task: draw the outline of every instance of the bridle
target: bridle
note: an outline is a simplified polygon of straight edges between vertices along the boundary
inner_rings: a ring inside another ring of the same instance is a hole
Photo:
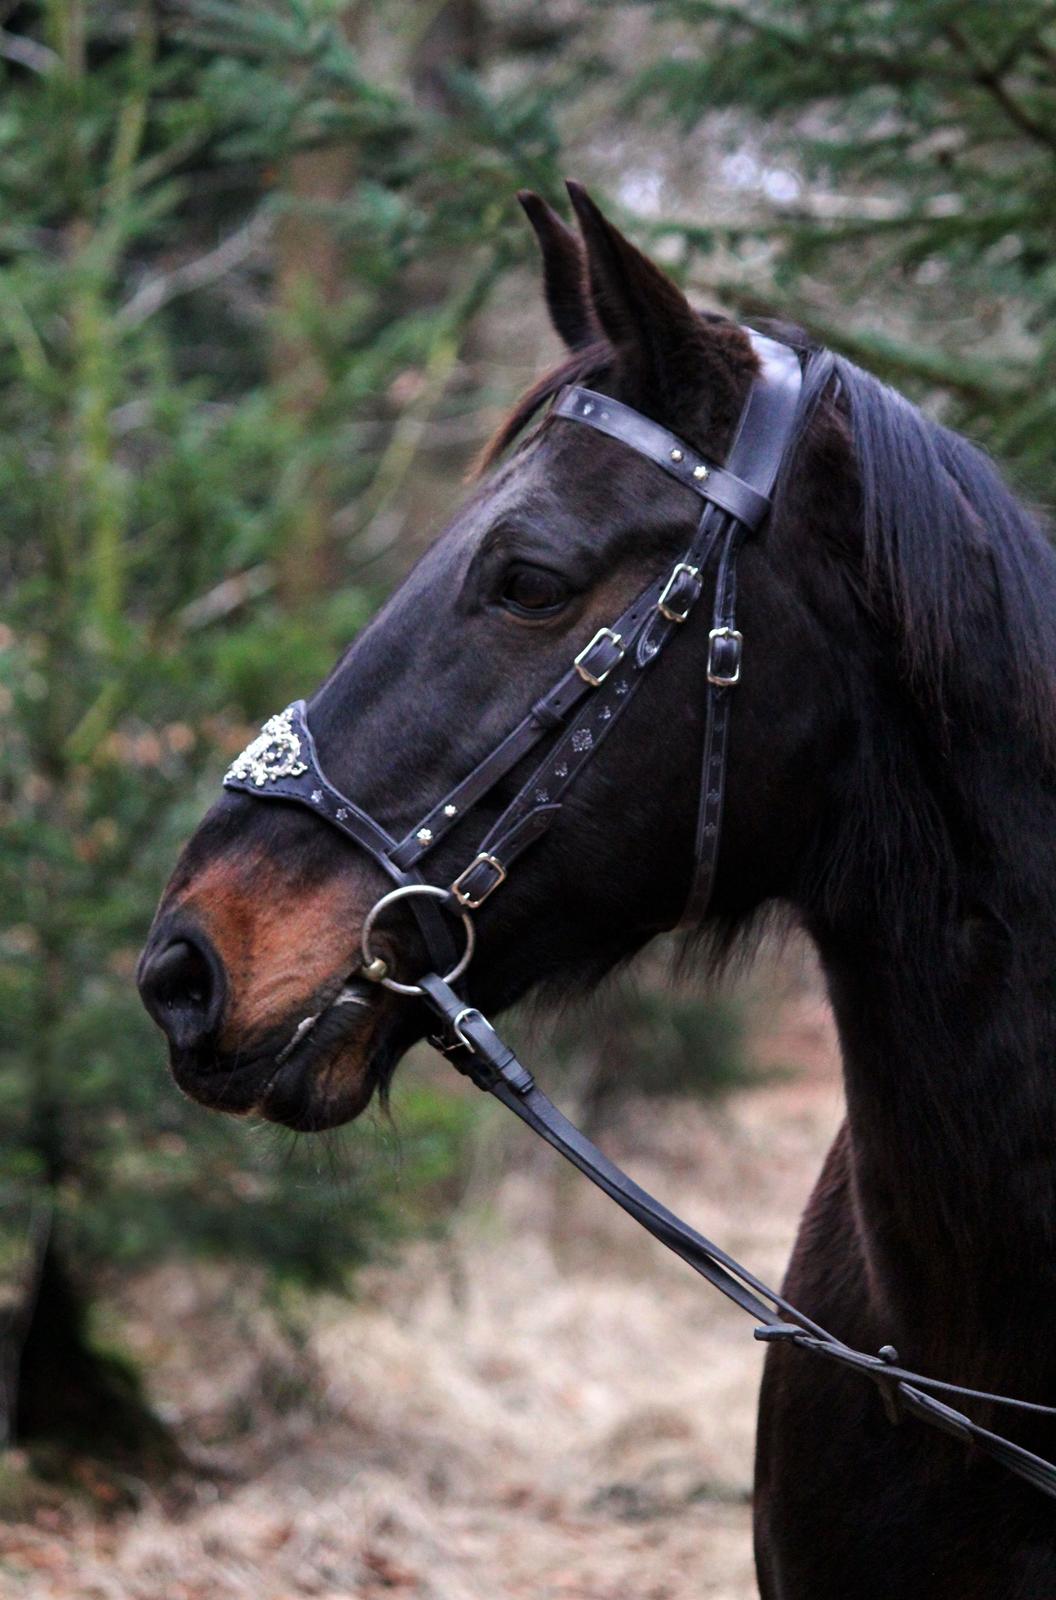
[[[538,699],[513,730],[399,840],[328,780],[321,765],[302,700],[272,718],[225,774],[224,786],[260,798],[292,801],[308,808],[367,853],[395,884],[371,909],[362,926],[360,976],[426,1002],[442,1023],[431,1042],[479,1087],[492,1093],[658,1239],[757,1321],[757,1339],[788,1342],[857,1370],[876,1381],[891,1421],[910,1414],[992,1457],[1056,1498],[1056,1465],[991,1432],[925,1391],[936,1390],[1055,1418],[1056,1408],[953,1385],[905,1370],[891,1345],[874,1356],[853,1349],[806,1316],[709,1240],[682,1222],[616,1167],[557,1110],[478,1008],[466,1004],[453,988],[475,953],[473,913],[499,889],[524,851],[544,837],[560,812],[563,797],[611,731],[657,659],[697,607],[712,562],[715,568],[706,670],[706,700],[701,779],[691,881],[678,926],[698,926],[710,904],[719,850],[731,705],[741,673],[742,636],[736,625],[737,558],[745,540],[760,528],[770,509],[773,490],[796,436],[804,374],[797,354],[787,346],[747,329],[758,364],[724,467],[708,461],[679,437],[623,403],[581,386],[566,387],[554,400],[550,417],[595,429],[655,464],[698,496],[702,507],[691,543],[671,569],[649,583],[611,626],[599,628],[547,694]],[[480,840],[475,854],[446,887],[427,882],[421,865],[433,850],[535,747],[550,737],[547,752]],[[418,924],[432,969],[415,984],[397,981],[370,942],[378,917],[399,900],[406,902]],[[833,359],[824,350],[810,355],[813,393],[821,394]],[[451,912],[461,918],[466,942],[459,955],[452,934]]]
[[[700,602],[707,567],[718,552],[706,673],[707,699],[701,787],[692,879],[681,921],[699,923],[710,899],[718,853],[732,692],[740,678],[742,637],[736,625],[736,563],[743,541],[763,523],[795,422],[802,381],[799,358],[791,348],[753,332],[750,336],[761,368],[743,408],[725,468],[707,461],[680,438],[628,406],[589,389],[569,386],[557,396],[550,416],[606,434],[648,459],[694,493],[702,507],[690,545],[670,570],[648,584],[612,624],[597,630],[558,679],[503,740],[398,840],[327,779],[321,765],[302,700],[272,719],[225,775],[225,787],[304,804],[370,855],[400,889],[424,886],[422,865],[439,844],[496,785],[543,740],[556,735],[543,758],[481,839],[475,854],[449,884],[451,902],[463,913],[475,912],[499,889],[522,854],[546,834],[561,810],[561,801],[633,699],[647,674]],[[452,981],[465,967],[454,965],[451,925],[434,897],[415,894],[410,900],[433,963]],[[376,970],[372,975],[392,988],[394,980]]]

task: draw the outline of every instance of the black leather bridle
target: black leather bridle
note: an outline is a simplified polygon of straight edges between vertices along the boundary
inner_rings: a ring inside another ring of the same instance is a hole
[[[595,632],[556,683],[497,746],[399,840],[330,782],[322,768],[301,700],[271,719],[225,775],[224,786],[256,797],[292,801],[309,808],[371,856],[395,885],[370,911],[362,929],[360,976],[425,1001],[439,1018],[443,1030],[430,1041],[479,1087],[493,1094],[657,1238],[756,1320],[759,1340],[783,1340],[860,1371],[877,1382],[891,1420],[911,1414],[990,1456],[1056,1498],[1056,1466],[983,1427],[925,1391],[934,1390],[1056,1418],[1056,1409],[926,1378],[902,1367],[893,1346],[869,1356],[844,1344],[656,1201],[610,1161],[557,1110],[478,1008],[466,1004],[452,986],[467,968],[476,943],[472,915],[504,883],[519,856],[548,832],[568,790],[630,702],[650,668],[701,601],[707,569],[716,562],[706,672],[706,714],[693,871],[680,925],[698,926],[711,900],[721,829],[730,710],[741,672],[742,636],[736,625],[736,560],[742,546],[767,517],[776,480],[796,435],[803,372],[793,349],[747,329],[759,364],[724,467],[708,462],[679,437],[626,405],[589,389],[569,386],[556,397],[550,416],[594,428],[654,463],[700,497],[701,513],[690,545],[671,569],[648,585],[614,623]],[[427,882],[421,865],[444,837],[525,757],[547,737],[553,737],[544,757],[484,835],[473,857],[446,887]],[[434,968],[416,983],[398,982],[369,943],[378,916],[396,900],[405,900],[416,919]],[[462,918],[466,943],[458,955],[451,912]],[[831,365],[825,351],[807,359]],[[823,371],[811,388],[821,393]]]
[[[801,388],[800,359],[790,347],[751,332],[761,374],[749,391],[725,468],[707,461],[680,438],[630,407],[586,388],[568,387],[556,397],[551,416],[600,431],[654,463],[698,496],[702,508],[691,544],[670,570],[649,584],[610,626],[597,629],[550,691],[535,702],[514,729],[398,840],[325,777],[309,728],[304,701],[297,702],[271,721],[226,775],[225,786],[263,797],[299,801],[364,849],[400,888],[425,884],[421,864],[453,828],[542,740],[557,735],[544,757],[481,840],[476,853],[448,886],[454,902],[465,911],[475,911],[502,885],[517,859],[546,833],[561,810],[562,797],[618,721],[656,660],[701,600],[706,569],[718,551],[707,666],[707,710],[693,876],[682,918],[688,926],[701,920],[710,898],[718,852],[732,692],[740,678],[742,639],[736,625],[736,560],[744,539],[760,528],[793,430]],[[454,949],[450,922],[433,897],[415,896],[410,902],[437,970],[450,966]]]

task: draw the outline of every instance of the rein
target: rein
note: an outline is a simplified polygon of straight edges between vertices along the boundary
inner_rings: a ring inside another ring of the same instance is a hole
[[[677,1217],[604,1155],[539,1089],[532,1074],[477,1008],[467,1006],[443,980],[428,974],[420,983],[428,1002],[455,1036],[455,1046],[437,1046],[460,1072],[507,1107],[647,1231],[756,1321],[755,1338],[766,1342],[784,1341],[861,1373],[878,1384],[889,1420],[898,1422],[902,1414],[914,1416],[967,1445],[972,1445],[1056,1499],[1056,1465],[978,1424],[923,1390],[929,1389],[1055,1418],[1056,1408],[935,1380],[902,1367],[894,1347],[886,1344],[876,1356],[851,1348],[804,1314],[718,1246]]]
[[[593,1145],[552,1103],[478,1008],[466,1004],[452,987],[469,965],[476,941],[472,915],[505,881],[518,858],[545,835],[561,810],[562,797],[615,724],[651,666],[698,605],[712,560],[715,571],[706,673],[707,700],[692,878],[678,926],[698,925],[710,902],[721,832],[730,708],[741,671],[742,636],[736,625],[736,559],[745,539],[759,529],[769,511],[773,489],[794,439],[802,381],[799,358],[789,347],[748,330],[759,364],[724,467],[708,462],[679,437],[621,402],[582,387],[565,388],[555,400],[550,417],[593,428],[642,455],[696,494],[703,505],[690,546],[664,578],[651,582],[611,626],[598,629],[554,686],[489,754],[399,840],[326,779],[301,700],[272,718],[225,774],[224,786],[254,796],[305,805],[370,856],[395,884],[369,912],[362,929],[360,976],[428,1004],[443,1028],[430,1042],[480,1088],[491,1093],[635,1220],[756,1321],[756,1339],[787,1342],[861,1373],[877,1384],[891,1422],[908,1414],[979,1450],[1056,1499],[1056,1465],[976,1423],[934,1396],[929,1389],[1052,1418],[1056,1409],[931,1379],[903,1367],[890,1344],[875,1356],[853,1349],[816,1323],[652,1197]],[[485,833],[474,855],[446,888],[426,881],[420,863],[535,747],[551,736],[548,752]],[[415,983],[398,982],[370,944],[375,923],[384,909],[401,900],[413,912],[434,970]],[[461,919],[466,945],[458,954],[451,913]],[[809,358],[812,363],[831,363],[824,351]]]

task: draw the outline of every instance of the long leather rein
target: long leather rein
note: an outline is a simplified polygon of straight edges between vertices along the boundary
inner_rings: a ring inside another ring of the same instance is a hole
[[[665,576],[647,586],[611,627],[598,629],[556,683],[494,749],[399,840],[331,783],[323,771],[302,701],[273,717],[225,775],[224,786],[257,797],[291,801],[307,807],[373,858],[396,886],[376,904],[363,926],[361,975],[427,1003],[442,1025],[432,1042],[458,1070],[502,1102],[649,1232],[755,1320],[757,1339],[789,1343],[859,1372],[877,1384],[890,1419],[912,1416],[983,1452],[1056,1499],[1056,1465],[983,1427],[927,1391],[940,1392],[1056,1419],[1056,1408],[942,1382],[905,1369],[891,1345],[874,1355],[855,1350],[820,1326],[648,1194],[589,1141],[551,1102],[489,1021],[452,988],[468,964],[476,940],[471,915],[503,884],[519,856],[545,836],[561,809],[562,797],[612,728],[659,655],[700,602],[709,565],[716,562],[707,661],[707,700],[693,872],[680,924],[699,925],[711,898],[721,827],[730,710],[741,667],[742,637],[736,625],[736,561],[743,541],[761,526],[796,429],[803,372],[792,349],[748,330],[759,364],[724,467],[706,461],[682,439],[622,403],[586,388],[568,388],[554,402],[552,417],[591,427],[633,449],[696,493],[702,506],[695,534],[683,556]],[[489,828],[471,859],[447,887],[427,883],[420,863],[535,747],[550,737],[545,755]],[[399,898],[413,914],[435,970],[413,984],[396,981],[369,943],[377,915]],[[458,956],[452,910],[464,923],[466,949]],[[809,359],[828,363],[822,351]]]
[[[1056,1499],[1056,1465],[993,1432],[926,1392],[932,1390],[1056,1419],[1056,1407],[1027,1402],[930,1378],[902,1367],[892,1345],[874,1355],[851,1348],[807,1316],[706,1237],[678,1218],[604,1155],[539,1089],[532,1075],[477,1008],[468,1007],[443,980],[431,974],[420,980],[428,1001],[454,1035],[458,1046],[442,1050],[461,1073],[499,1100],[651,1234],[757,1322],[755,1337],[763,1341],[784,1341],[858,1371],[878,1384],[890,1421],[909,1414],[989,1456]]]

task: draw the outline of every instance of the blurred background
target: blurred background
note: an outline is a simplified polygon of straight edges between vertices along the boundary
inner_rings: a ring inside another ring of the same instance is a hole
[[[794,318],[996,452],[1021,491],[1049,494],[1056,450],[1056,6],[1033,0],[688,0],[38,0],[0,0],[0,1590],[6,1595],[148,1600],[565,1597],[751,1597],[748,1501],[757,1356],[748,1328],[441,1066],[415,1056],[400,1069],[391,1113],[315,1142],[222,1120],[180,1100],[131,983],[137,952],[174,855],[259,720],[312,686],[445,520],[470,462],[512,397],[559,354],[541,307],[532,242],[513,196],[526,185],[562,204],[561,175],[575,175],[705,306]],[[673,981],[663,948],[581,1014],[518,1023],[543,1079],[644,1181],[765,1275],[776,1276],[841,1104],[832,1028],[809,953],[789,935],[715,995]]]

